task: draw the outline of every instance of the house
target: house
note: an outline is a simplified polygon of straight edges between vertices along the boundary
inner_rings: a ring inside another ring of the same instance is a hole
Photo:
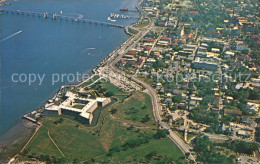
[[[249,49],[248,48],[244,43],[243,41],[236,41],[236,50],[240,51],[245,50]]]
[[[241,118],[241,122],[242,122],[248,125],[252,125],[254,122],[253,118],[252,120],[251,117],[247,116],[243,116],[242,120]]]
[[[248,131],[242,130],[238,130],[237,135],[239,136],[248,137],[252,134]]]
[[[242,111],[238,110],[234,110],[224,109],[224,115],[228,115],[241,116],[242,115]]]

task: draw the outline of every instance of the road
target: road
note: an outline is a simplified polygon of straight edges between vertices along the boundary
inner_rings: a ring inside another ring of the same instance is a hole
[[[148,84],[141,80],[133,76],[128,74],[123,71],[118,69],[114,66],[127,51],[129,50],[151,29],[152,29],[154,25],[152,24],[151,23],[150,27],[139,35],[136,36],[138,36],[132,44],[129,44],[128,48],[124,49],[125,46],[122,47],[121,50],[118,50],[118,57],[115,58],[112,62],[108,63],[107,62],[107,67],[102,67],[104,68],[98,70],[102,73],[106,70],[104,69],[110,69],[114,72],[116,72],[126,77],[131,81],[131,80],[145,88],[144,92],[145,92],[150,95],[152,99],[153,111],[154,116],[156,121],[160,126],[163,129],[165,129],[169,131],[169,133],[168,137],[177,145],[184,154],[188,153],[189,155],[190,153],[190,159],[195,162],[196,160],[195,156],[191,154],[191,151],[189,151],[193,148],[191,147],[187,144],[173,131],[170,128],[166,123],[162,122],[161,113],[161,106],[159,102],[159,98],[157,94],[153,88]]]
[[[103,66],[98,68],[96,73],[100,75],[104,74],[108,70],[112,70],[112,72],[116,72],[129,79],[129,81],[132,81],[140,85],[145,89],[144,92],[150,95],[152,100],[153,109],[153,113],[156,121],[160,126],[163,129],[165,129],[169,131],[169,135],[168,136],[180,149],[184,154],[190,154],[190,159],[194,162],[196,162],[196,158],[191,152],[192,147],[190,146],[186,143],[173,131],[171,129],[169,125],[162,121],[161,114],[161,107],[158,96],[154,89],[148,84],[143,81],[132,75],[130,75],[123,71],[115,67],[115,64],[132,48],[152,29],[155,27],[153,20],[148,27],[143,29],[143,31],[141,31],[133,37],[127,41],[118,49],[117,49],[105,63]]]

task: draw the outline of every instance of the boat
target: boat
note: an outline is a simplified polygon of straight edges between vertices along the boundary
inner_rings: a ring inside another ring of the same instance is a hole
[[[111,22],[116,22],[116,20],[115,19],[111,19]]]
[[[60,14],[63,14],[63,11],[61,9]]]
[[[120,8],[120,11],[128,11],[128,8]]]
[[[97,48],[87,48],[90,50],[95,50]]]
[[[111,17],[109,17],[106,19],[110,21],[111,19]]]
[[[113,17],[115,14],[114,13],[110,13],[110,17]]]

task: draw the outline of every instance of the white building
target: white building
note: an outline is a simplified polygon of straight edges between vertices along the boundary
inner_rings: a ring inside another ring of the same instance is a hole
[[[93,113],[97,108],[98,106],[103,107],[111,102],[111,99],[109,98],[103,98],[99,97],[95,99],[90,99],[79,97],[78,97],[74,94],[70,92],[67,92],[66,97],[68,97],[65,101],[58,106],[53,104],[53,105],[50,106],[48,105],[45,106],[45,111],[49,114],[58,114],[56,115],[67,114],[77,115],[80,117],[76,117],[81,121],[86,122],[86,123],[91,124],[91,123],[93,119]],[[73,107],[75,105],[82,105],[85,106],[81,109]]]

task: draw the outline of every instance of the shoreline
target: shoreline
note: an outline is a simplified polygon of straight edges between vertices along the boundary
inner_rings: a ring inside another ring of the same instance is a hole
[[[10,159],[17,154],[21,152],[20,151],[24,146],[29,139],[33,134],[38,126],[28,120],[22,119],[21,119],[17,125],[4,134],[5,135],[0,136],[0,163],[7,163],[9,160]]]
[[[138,6],[142,3],[143,0],[138,1],[138,2],[135,7],[139,13],[140,18],[137,21],[137,22],[127,26],[124,28],[124,32],[128,35],[130,35],[130,37],[121,44],[114,50],[110,53],[96,66],[90,71],[89,70],[90,76],[90,77],[80,82],[73,84],[66,84],[62,85],[50,95],[47,99],[48,100],[43,100],[39,107],[33,109],[29,112],[25,112],[25,114],[19,118],[19,123],[17,124],[13,127],[2,134],[0,136],[0,146],[9,144],[16,140],[18,138],[26,138],[25,135],[26,134],[31,131],[22,123],[26,122],[29,122],[35,126],[37,127],[37,124],[36,124],[31,121],[25,119],[24,116],[29,114],[34,111],[38,111],[43,109],[46,104],[47,101],[57,95],[62,87],[71,87],[75,86],[76,87],[86,82],[91,79],[94,75],[98,75],[96,72],[96,70],[103,66],[113,58],[116,56],[115,52],[119,50],[121,47],[123,45],[133,38],[136,34],[132,34],[128,32],[127,28],[131,27],[135,25],[140,22],[143,18],[142,13],[139,8]],[[1,4],[7,0],[1,0],[0,2],[0,6],[3,5]]]

